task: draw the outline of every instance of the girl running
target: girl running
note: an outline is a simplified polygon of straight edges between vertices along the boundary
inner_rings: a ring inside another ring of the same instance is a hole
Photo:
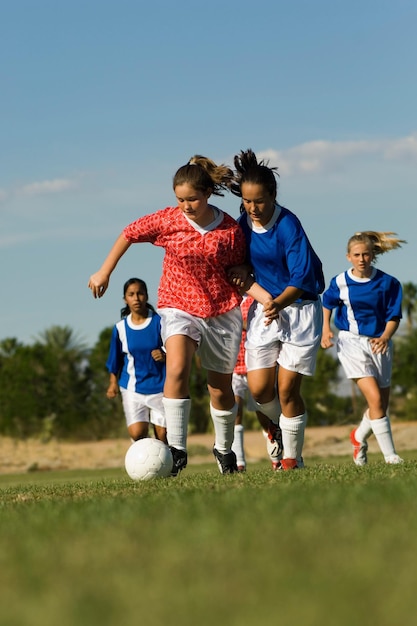
[[[348,379],[354,380],[367,402],[367,408],[358,427],[352,431],[350,437],[353,448],[353,460],[356,465],[362,466],[367,463],[368,438],[373,432],[387,464],[398,464],[404,462],[395,452],[388,413],[391,378],[393,345],[392,338],[398,328],[401,317],[402,287],[397,279],[372,266],[378,255],[399,247],[404,241],[395,237],[395,233],[367,231],[357,233],[349,239],[347,247],[347,258],[353,267],[331,279],[329,287],[323,295],[323,330],[321,344],[325,350],[333,345],[333,334],[330,323],[333,310],[335,310],[335,324],[338,330],[337,347],[338,358]]]
[[[214,454],[221,473],[237,472],[236,458],[232,449],[234,426],[237,409],[231,384],[232,374],[238,353],[242,330],[241,297],[238,290],[228,280],[227,271],[231,266],[242,263],[245,258],[245,238],[236,221],[226,213],[208,202],[211,195],[223,195],[223,191],[229,188],[233,178],[233,171],[225,165],[218,165],[206,157],[196,155],[176,172],[172,182],[177,204],[140,218],[125,228],[116,241],[100,270],[91,276],[88,285],[95,298],[102,297],[108,287],[110,276],[121,257],[133,243],[149,242],[165,249],[162,274],[158,292],[158,312],[161,317],[161,329],[166,355],[166,376],[163,401],[167,423],[167,436],[174,460],[174,476],[187,465],[186,441],[191,402],[189,391],[189,379],[193,355],[198,351],[202,364],[206,368],[211,412],[215,433]]]
[[[276,168],[270,168],[265,161],[258,162],[256,155],[250,149],[235,156],[236,182],[234,192],[242,198],[240,224],[245,234],[247,245],[247,260],[253,272],[254,280],[271,295],[267,302],[257,302],[249,312],[246,348],[246,356],[248,383],[259,410],[271,420],[273,429],[278,423],[282,432],[283,457],[277,467],[284,471],[304,467],[302,453],[307,415],[301,392],[302,377],[313,375],[321,336],[322,310],[319,294],[323,291],[324,283],[321,263],[299,221],[295,215],[277,202]],[[246,273],[235,267],[229,274],[233,284],[241,286],[246,278]]]
[[[123,291],[125,306],[121,312],[121,320],[113,327],[108,358],[106,364],[110,377],[107,395],[109,399],[117,397],[120,390],[129,436],[135,441],[149,436],[149,423],[153,424],[155,437],[167,444],[165,415],[162,400],[165,377],[165,353],[162,348],[160,317],[148,301],[148,293],[146,283],[138,278],[131,278],[124,284]]]

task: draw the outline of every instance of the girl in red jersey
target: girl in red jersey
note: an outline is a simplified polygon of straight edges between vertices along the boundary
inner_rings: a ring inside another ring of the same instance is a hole
[[[172,184],[178,204],[140,218],[126,227],[115,242],[100,270],[91,276],[88,285],[96,299],[102,297],[108,287],[110,276],[120,259],[132,243],[148,242],[166,249],[158,292],[158,313],[161,317],[161,332],[166,352],[166,376],[163,401],[167,423],[167,435],[174,461],[173,476],[187,466],[186,440],[191,403],[189,392],[189,380],[193,356],[197,351],[207,372],[211,416],[214,424],[215,440],[213,451],[221,473],[237,472],[236,458],[232,448],[235,420],[237,409],[231,383],[242,332],[241,297],[236,287],[230,284],[227,274],[228,267],[244,263],[246,251],[243,232],[233,218],[208,202],[211,195],[223,195],[222,191],[228,189],[233,179],[233,171],[224,165],[217,165],[208,158],[196,155],[176,172]]]

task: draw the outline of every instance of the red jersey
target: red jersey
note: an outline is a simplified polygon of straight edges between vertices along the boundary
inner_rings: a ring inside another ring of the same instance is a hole
[[[174,307],[201,318],[214,317],[227,312],[239,305],[242,299],[237,290],[229,283],[226,272],[229,267],[244,263],[246,255],[245,237],[240,227],[232,217],[218,209],[214,222],[204,229],[186,219],[179,207],[169,207],[140,218],[126,227],[122,233],[129,243],[149,242],[166,250],[158,292],[158,308]]]
[[[242,332],[242,337],[239,350],[238,356],[234,370],[234,373],[241,375],[247,374],[246,366],[245,361],[245,350],[246,332],[246,328],[244,328]],[[252,297],[248,296],[243,299],[243,300],[240,306],[245,327],[249,309],[253,301],[254,301]]]

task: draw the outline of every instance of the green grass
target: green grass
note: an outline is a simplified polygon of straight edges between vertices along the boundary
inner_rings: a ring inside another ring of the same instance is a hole
[[[40,473],[0,477],[0,626],[161,626],[165,624],[251,626],[285,623],[306,626],[392,626],[413,622],[417,607],[417,463],[409,452],[405,466],[387,466],[376,456],[366,468],[356,468],[348,459],[310,460],[307,470],[274,474],[266,463],[251,465],[245,475],[220,476],[211,461],[203,466],[191,466],[177,478],[137,484],[129,480],[123,470]]]

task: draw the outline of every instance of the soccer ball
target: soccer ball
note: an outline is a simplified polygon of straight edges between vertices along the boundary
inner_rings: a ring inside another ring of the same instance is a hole
[[[142,481],[149,480],[160,477],[168,477],[171,473],[173,465],[173,460],[171,452],[168,446],[161,441],[153,438],[145,438],[134,442],[127,451],[125,458],[125,469],[130,478],[136,481]]]

